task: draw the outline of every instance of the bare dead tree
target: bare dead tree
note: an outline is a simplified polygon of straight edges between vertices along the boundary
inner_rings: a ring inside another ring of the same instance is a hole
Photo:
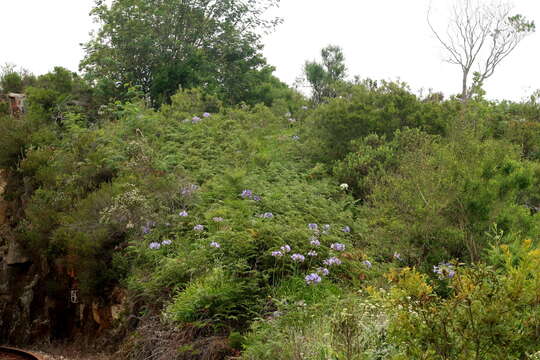
[[[465,103],[473,95],[475,87],[480,86],[487,78],[491,77],[499,63],[510,54],[525,37],[535,31],[535,23],[518,14],[512,15],[512,7],[510,3],[493,2],[489,4],[483,4],[478,0],[456,0],[452,8],[448,26],[445,32],[436,29],[430,21],[431,9],[431,2],[427,14],[427,21],[430,28],[448,54],[447,62],[461,66],[462,73],[462,88],[461,97]],[[473,76],[473,84],[469,86],[470,77]]]

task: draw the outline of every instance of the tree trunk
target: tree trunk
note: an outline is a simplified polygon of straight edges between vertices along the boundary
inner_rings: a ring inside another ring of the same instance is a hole
[[[467,101],[469,96],[467,83],[467,79],[469,71],[468,69],[467,69],[463,71],[462,86],[462,92],[461,97],[463,102],[465,102]]]

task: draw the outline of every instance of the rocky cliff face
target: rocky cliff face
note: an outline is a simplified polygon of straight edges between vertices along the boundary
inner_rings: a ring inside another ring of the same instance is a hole
[[[8,172],[0,169],[0,342],[20,343],[29,341],[33,335],[40,336],[32,329],[46,328],[47,320],[41,316],[37,316],[35,306],[37,298],[36,291],[40,280],[41,266],[31,260],[31,256],[17,240],[13,233],[14,211],[16,206],[14,201],[7,201],[4,197],[9,179]]]
[[[126,300],[126,292],[117,288],[110,294],[101,294],[92,299],[80,299],[76,287],[77,282],[75,274],[64,266],[63,258],[52,262],[39,254],[32,254],[15,236],[14,228],[24,214],[23,201],[12,200],[8,201],[5,196],[10,183],[9,172],[0,169],[0,343],[25,344],[36,342],[84,338],[88,339],[109,332],[124,311]]]

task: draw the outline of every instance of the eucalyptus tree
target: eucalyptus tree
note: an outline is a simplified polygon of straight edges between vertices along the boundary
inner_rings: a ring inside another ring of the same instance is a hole
[[[496,68],[518,45],[525,37],[535,31],[535,23],[520,14],[513,14],[511,3],[495,2],[488,4],[479,0],[456,0],[453,5],[446,31],[436,29],[430,20],[431,4],[428,13],[427,20],[430,28],[448,55],[447,61],[460,67],[462,71],[462,85],[461,98],[466,102],[484,81],[493,75]],[[473,79],[473,84],[469,85],[471,78]]]
[[[103,0],[97,0],[91,14],[100,27],[89,42],[83,45],[86,54],[80,66],[90,80],[107,92],[123,92],[128,85],[139,86],[155,105],[163,102],[180,88],[203,87],[212,92],[218,93],[226,100],[232,102],[243,100],[247,88],[269,78],[272,71],[261,54],[261,35],[266,31],[270,31],[280,22],[279,18],[265,18],[266,10],[279,5],[279,0],[115,0],[109,5]]]

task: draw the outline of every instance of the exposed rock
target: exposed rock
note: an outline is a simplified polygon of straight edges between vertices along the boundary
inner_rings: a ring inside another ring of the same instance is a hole
[[[101,325],[102,323],[102,322],[99,309],[99,305],[95,302],[93,302],[92,305],[92,315],[93,319],[97,324]]]
[[[10,238],[9,241],[8,254],[7,252],[6,261],[7,265],[12,265],[25,264],[31,261],[31,259],[21,245],[14,238]]]
[[[121,314],[127,311],[127,294],[125,290],[121,288],[117,287],[113,290],[111,298],[113,304],[112,304],[110,308],[111,315],[113,320],[120,320]]]
[[[100,300],[78,297],[74,301],[72,291],[79,291],[77,275],[67,264],[67,259],[59,257],[53,261],[45,256],[28,252],[18,239],[13,231],[24,218],[25,199],[31,197],[32,189],[24,183],[24,190],[18,183],[18,190],[22,191],[21,198],[7,201],[4,194],[16,185],[15,181],[21,182],[21,179],[12,179],[6,171],[0,169],[0,342],[23,346],[37,341],[44,342],[73,340],[95,342],[98,334],[108,341],[114,333],[112,327],[126,310],[127,296],[125,290],[117,288],[111,293],[102,295]]]

